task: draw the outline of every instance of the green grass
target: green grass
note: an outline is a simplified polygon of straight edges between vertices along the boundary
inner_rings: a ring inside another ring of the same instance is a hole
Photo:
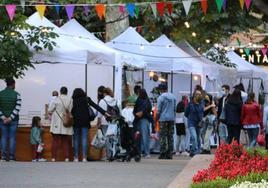
[[[236,178],[232,180],[222,179],[217,179],[209,182],[205,182],[196,184],[193,184],[189,187],[192,188],[228,188],[238,182],[250,181],[250,182],[254,183],[261,182],[262,179],[266,180],[267,182],[268,178],[268,172],[264,173],[252,173],[246,176],[241,176]]]

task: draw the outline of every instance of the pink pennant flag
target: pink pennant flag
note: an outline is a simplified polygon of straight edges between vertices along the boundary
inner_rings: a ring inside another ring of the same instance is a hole
[[[251,2],[251,0],[245,0],[246,9],[249,10]]]
[[[16,5],[12,4],[7,5],[5,7],[7,12],[10,19],[10,21],[12,21],[14,17],[16,9]]]
[[[123,5],[119,5],[119,11],[121,14],[125,13],[125,6]]]
[[[268,48],[263,48],[261,50],[264,57],[267,53],[268,49]]]
[[[71,4],[66,5],[65,7],[67,14],[69,20],[72,19],[74,11],[75,6]]]

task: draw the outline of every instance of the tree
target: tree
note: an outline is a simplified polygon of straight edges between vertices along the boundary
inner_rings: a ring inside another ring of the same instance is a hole
[[[27,17],[23,13],[22,9],[18,6],[14,20],[11,22],[8,17],[6,11],[4,7],[0,7],[0,13],[1,17],[0,22],[0,79],[4,79],[10,77],[20,78],[24,76],[24,72],[30,68],[34,68],[33,62],[30,60],[33,55],[33,50],[29,49],[32,48],[36,51],[44,50],[45,49],[52,50],[56,43],[52,40],[59,36],[53,32],[52,33],[52,28],[41,27],[37,27],[29,26],[25,21]],[[10,3],[19,4],[19,0],[5,0],[2,4],[8,4]]]

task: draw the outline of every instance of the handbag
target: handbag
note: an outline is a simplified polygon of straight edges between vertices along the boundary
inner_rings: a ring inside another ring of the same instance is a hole
[[[38,153],[42,153],[42,152],[44,148],[42,143],[40,143],[39,145],[38,143],[37,152]]]
[[[101,130],[99,129],[98,129],[91,143],[92,147],[93,146],[97,149],[101,149],[105,147],[106,143],[106,139]]]
[[[259,146],[264,146],[265,144],[265,135],[261,133],[259,134],[258,134],[257,138],[257,142]]]
[[[96,114],[90,106],[88,105],[89,119],[90,121],[94,121],[95,117],[96,119]]]
[[[64,111],[63,116],[62,118],[56,110],[56,112],[57,114],[63,122],[63,126],[67,128],[72,127],[73,125],[73,121],[74,123],[72,113],[70,112],[68,108],[66,108],[62,100],[63,99],[60,99],[62,104],[64,108]]]

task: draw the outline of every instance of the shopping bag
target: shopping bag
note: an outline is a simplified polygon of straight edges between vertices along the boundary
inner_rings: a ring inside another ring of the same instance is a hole
[[[95,147],[96,149],[100,149],[105,147],[106,142],[106,138],[105,137],[100,129],[98,129],[91,143],[91,145]]]
[[[109,123],[108,126],[107,131],[105,136],[110,136],[118,134],[117,133],[117,124],[115,123]]]

